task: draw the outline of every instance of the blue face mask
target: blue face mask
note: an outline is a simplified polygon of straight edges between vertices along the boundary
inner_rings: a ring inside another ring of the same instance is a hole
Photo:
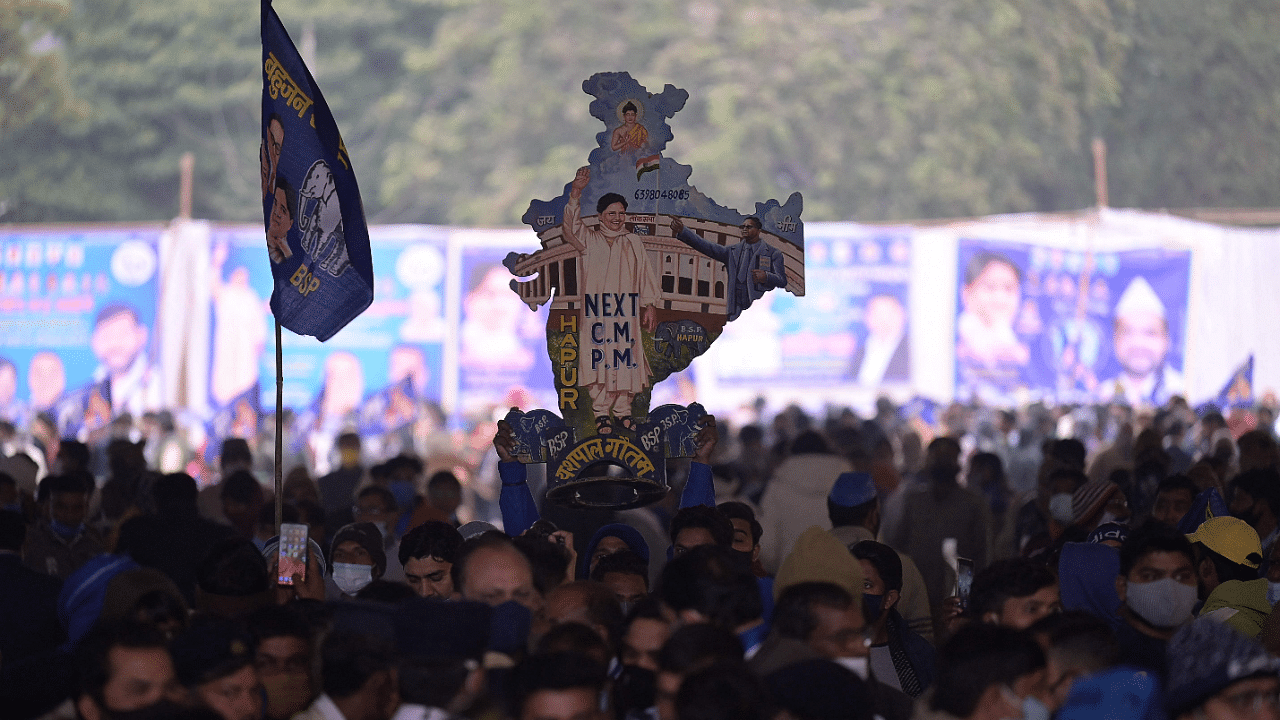
[[[878,621],[882,613],[883,603],[884,596],[864,592],[863,596],[864,610],[867,624],[873,624]]]
[[[389,483],[389,489],[395,498],[399,509],[412,508],[414,505],[414,500],[416,492],[416,487],[414,482],[410,480],[400,480]]]
[[[50,521],[50,529],[56,534],[64,539],[71,539],[78,535],[84,528],[83,522],[78,526],[69,526],[51,518]]]

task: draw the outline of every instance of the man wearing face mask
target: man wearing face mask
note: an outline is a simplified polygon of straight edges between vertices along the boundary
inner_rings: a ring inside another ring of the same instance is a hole
[[[80,717],[86,720],[128,720],[163,717],[179,710],[184,692],[176,677],[166,639],[154,628],[129,624],[121,626],[100,626],[84,638],[77,649],[79,686],[75,705]]]
[[[64,580],[89,559],[105,552],[103,540],[98,532],[84,523],[93,489],[92,478],[86,474],[73,473],[46,477],[40,488],[49,496],[47,517],[29,527],[24,552],[24,562],[29,568]]]
[[[1006,718],[1024,718],[1028,720],[1046,720],[1049,716],[1034,694],[1043,683],[1046,663],[1043,651],[1030,636],[1023,632],[999,626],[979,623],[963,627],[940,649],[939,673],[928,701],[914,717],[918,720],[934,720]]]
[[[248,626],[257,641],[254,663],[264,689],[265,699],[264,717],[268,720],[287,720],[310,705],[317,693],[316,686],[311,674],[313,647],[311,630],[294,604],[265,607],[248,618]]]
[[[1256,532],[1243,521],[1233,517],[1217,517],[1204,522],[1195,533],[1187,536],[1199,556],[1197,567],[1203,588],[1208,594],[1199,613],[1199,617],[1209,617],[1227,624],[1247,637],[1256,638],[1272,609],[1267,579],[1258,577],[1259,567],[1262,561],[1262,549]]]
[[[866,620],[873,633],[869,650],[870,665],[875,677],[891,687],[901,691],[914,698],[920,697],[928,687],[935,673],[936,653],[933,646],[909,628],[897,609],[901,597],[902,581],[902,565],[896,552],[886,545],[872,541],[865,541],[854,546],[851,551],[861,564],[864,580],[863,607]]]
[[[832,525],[831,534],[851,549],[860,542],[876,540],[880,532],[881,506],[872,476],[862,472],[849,472],[838,477],[827,498],[828,517]],[[897,553],[901,566],[902,583],[897,609],[910,629],[929,642],[933,640],[933,620],[924,581],[914,561],[903,553]]]
[[[330,555],[332,570],[332,580],[343,597],[352,597],[374,580],[382,577],[386,568],[386,556],[383,547],[383,538],[376,526],[367,522],[356,522],[339,529],[332,542]]]
[[[371,485],[364,488],[358,493],[355,504],[352,509],[354,522],[373,524],[381,534],[384,553],[388,559],[387,569],[384,573],[385,580],[404,581],[404,570],[399,560],[398,536],[395,531],[399,515],[400,507],[393,493],[386,488],[378,485]]]
[[[1191,620],[1197,597],[1197,584],[1194,551],[1186,536],[1160,527],[1148,527],[1129,536],[1120,550],[1120,573],[1116,580],[1116,591],[1122,603],[1120,614],[1123,624],[1118,627],[1116,637],[1123,651],[1123,663],[1149,670],[1164,678],[1166,671],[1165,649],[1168,641],[1180,626]]]

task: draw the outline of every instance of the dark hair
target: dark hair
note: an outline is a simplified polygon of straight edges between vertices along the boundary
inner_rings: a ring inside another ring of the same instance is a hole
[[[628,207],[628,203],[624,196],[614,192],[610,192],[602,196],[597,202],[597,214],[603,213],[609,206],[615,203],[621,203],[625,211]]]
[[[198,564],[196,570],[196,585],[205,593],[224,596],[247,597],[270,589],[270,578],[266,562],[261,553],[249,539],[236,537],[222,540],[215,544]]]
[[[1156,493],[1157,497],[1160,493],[1184,490],[1189,492],[1193,500],[1199,494],[1200,490],[1192,480],[1185,475],[1179,474],[1175,474],[1166,478],[1159,483]]]
[[[662,671],[683,675],[721,660],[742,661],[744,651],[741,640],[730,629],[703,623],[682,626],[675,630],[660,649],[657,660]]]
[[[749,670],[742,661],[732,662],[721,662],[691,673],[682,681],[675,701],[678,720],[769,720],[775,713],[767,691],[761,680]]]
[[[663,570],[657,593],[667,605],[677,612],[688,609],[696,611],[710,622],[731,629],[762,616],[763,607],[757,583],[747,564],[743,562],[728,547],[717,545],[696,547],[670,561]]]
[[[376,495],[382,500],[385,507],[388,512],[396,512],[400,509],[393,493],[386,488],[379,485],[369,485],[358,492],[356,496],[357,503],[362,498]]]
[[[99,704],[104,705],[103,690],[111,678],[112,670],[110,659],[111,650],[115,648],[158,650],[169,653],[168,642],[163,634],[155,627],[133,622],[117,623],[99,623],[81,640],[76,649],[78,696],[89,696]]]
[[[1173,529],[1149,524],[1129,535],[1120,548],[1120,576],[1127,576],[1138,561],[1150,554],[1158,552],[1181,553],[1194,565],[1196,561],[1195,551],[1185,535]]]
[[[402,659],[399,664],[399,692],[403,702],[439,708],[447,707],[462,689],[470,672],[465,660],[438,658],[413,657]]]
[[[220,495],[222,499],[247,504],[263,498],[262,488],[252,473],[247,470],[237,470],[222,481],[222,487]]]
[[[1023,278],[1022,271],[1013,261],[1003,254],[984,250],[971,257],[965,268],[964,281],[965,286],[972,285],[990,264],[997,263],[1006,265],[1014,271],[1020,285]]]
[[[973,455],[970,459],[970,466],[971,470],[981,468],[987,470],[990,475],[989,480],[995,483],[1000,487],[1005,487],[1006,483],[1006,476],[1003,462],[999,456],[994,453],[988,452],[980,452]]]
[[[763,532],[763,528],[751,507],[744,503],[736,501],[726,501],[717,505],[716,509],[731,521],[735,519],[746,520],[749,524],[753,545],[758,545]]]
[[[1082,441],[1075,438],[1065,438],[1049,441],[1048,455],[1059,462],[1083,471],[1086,463],[1087,451]]]
[[[869,562],[875,568],[883,583],[886,591],[895,590],[901,592],[903,584],[903,572],[901,559],[895,550],[887,545],[870,540],[857,543],[850,549],[855,558]]]
[[[763,224],[759,217],[753,216],[748,216],[741,222],[745,223],[750,221],[754,222],[756,229],[763,229]]]
[[[1057,579],[1051,570],[1041,563],[1025,558],[1010,558],[995,562],[975,574],[972,584],[970,608],[974,617],[981,619],[987,612],[1001,614],[1006,600],[1027,597],[1046,587],[1057,584]]]
[[[281,523],[299,523],[301,520],[299,509],[294,503],[284,502],[281,507]],[[275,507],[274,503],[264,503],[259,511],[258,520],[260,526],[272,526],[274,529],[275,521]]]
[[[100,325],[107,320],[122,314],[128,314],[135,324],[141,324],[140,316],[137,310],[131,305],[119,302],[113,302],[108,304],[99,310],[95,317],[94,324],[95,329]]]
[[[948,713],[957,717],[967,717],[973,714],[983,693],[992,686],[1013,684],[1016,680],[1045,666],[1045,656],[1039,645],[1027,633],[996,625],[976,623],[962,628],[940,648],[937,675],[934,681],[933,694],[929,703],[931,709]]]
[[[388,460],[384,463],[385,469],[388,475],[393,475],[400,472],[405,471],[415,475],[421,474],[424,469],[424,464],[419,458],[402,453]]]
[[[538,640],[535,652],[544,653],[566,652],[591,657],[593,652],[599,652],[601,656],[607,658],[612,657],[613,651],[601,636],[587,625],[577,622],[566,622],[555,625]]]
[[[360,451],[362,446],[361,438],[357,433],[349,432],[344,432],[336,437],[335,446],[340,450],[353,450]]]
[[[416,593],[406,584],[379,578],[374,580],[357,592],[356,598],[360,600],[395,605],[412,598],[416,597]]]
[[[516,668],[512,682],[512,717],[521,718],[524,704],[535,693],[546,690],[562,690],[587,689],[598,695],[603,689],[607,679],[606,668],[585,656],[573,653],[543,653],[530,655]]]
[[[1269,467],[1250,469],[1233,478],[1232,484],[1235,489],[1243,490],[1255,499],[1262,499],[1266,501],[1273,514],[1280,516],[1280,471]]]
[[[456,563],[463,543],[462,537],[453,525],[439,521],[427,521],[415,527],[403,536],[399,545],[398,556],[402,566],[414,559],[433,558],[443,562]]]
[[[94,485],[91,477],[86,477],[85,473],[71,472],[66,474],[49,476],[41,482],[42,495],[49,497],[57,493],[88,494],[93,491]]]
[[[1121,649],[1110,626],[1102,619],[1082,611],[1066,611],[1045,616],[1028,628],[1027,632],[1034,637],[1043,637],[1047,646],[1045,650],[1046,654],[1054,656],[1065,669],[1078,669],[1087,674],[1099,671],[1119,664],[1122,659]]]
[[[325,639],[321,652],[323,691],[333,698],[340,699],[352,696],[362,688],[375,674],[389,670],[393,666],[394,650],[390,643],[374,634],[361,634],[350,631],[334,631]]]
[[[427,491],[430,496],[436,496],[440,493],[446,491],[453,493],[460,493],[461,489],[461,484],[457,478],[452,472],[446,471],[438,471],[432,475],[427,484]]]
[[[25,540],[26,532],[26,526],[25,521],[21,513],[10,510],[0,510],[0,550],[20,551]]]
[[[833,527],[858,526],[863,526],[878,503],[878,498],[874,498],[864,503],[850,507],[841,505],[834,502],[828,497],[826,501],[829,519]]]
[[[798,435],[792,442],[790,446],[790,452],[795,455],[802,454],[828,454],[832,452],[826,439],[818,432],[814,430],[806,430]]]
[[[251,465],[253,461],[252,453],[247,440],[240,438],[227,438],[222,441],[219,453],[219,466],[224,469],[235,463]]]
[[[78,469],[85,469],[91,464],[91,451],[87,444],[71,439],[62,439],[59,443],[56,459],[61,462],[65,472],[68,464],[73,465]]]
[[[763,429],[758,425],[751,424],[743,426],[739,431],[738,439],[741,444],[745,445],[762,442],[764,437]]]
[[[771,628],[782,637],[806,641],[816,628],[818,623],[814,610],[815,605],[844,611],[853,603],[853,596],[843,588],[830,582],[811,581],[794,584],[788,587],[783,591],[775,606]]]
[[[524,535],[512,539],[512,543],[528,560],[531,566],[534,584],[540,593],[544,593],[564,583],[568,577],[568,564],[571,558],[566,548],[550,539]]]
[[[313,640],[313,633],[311,628],[293,603],[284,605],[270,605],[257,609],[246,618],[246,625],[259,644],[268,639],[279,637],[289,637],[303,640],[310,644]]]
[[[275,186],[273,192],[280,191],[284,191],[286,209],[291,220],[297,219],[297,202],[295,190],[283,174],[277,173],[275,180]]]
[[[657,620],[667,623],[667,619],[663,612],[661,601],[656,597],[649,595],[635,604],[626,616],[624,620],[624,628],[629,627],[634,620],[643,618]]]
[[[671,521],[670,538],[673,545],[683,530],[690,528],[701,528],[708,531],[717,546],[728,547],[732,546],[733,530],[732,524],[726,516],[714,508],[703,505],[694,505],[679,510]]]
[[[625,114],[627,112],[638,112],[638,108],[636,106],[633,102],[628,101],[622,108],[622,112]]]
[[[194,479],[185,473],[171,473],[157,478],[151,488],[152,497],[157,507],[163,512],[168,508],[176,506],[194,506],[198,498],[198,488]]]
[[[590,580],[602,582],[608,573],[617,573],[631,575],[637,575],[643,578],[647,590],[649,586],[648,562],[634,552],[628,549],[623,549],[605,556],[600,559],[590,573]]]

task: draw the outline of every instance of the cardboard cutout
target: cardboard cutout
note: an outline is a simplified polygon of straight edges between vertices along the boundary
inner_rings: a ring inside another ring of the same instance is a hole
[[[687,182],[693,169],[661,155],[672,136],[667,120],[683,107],[689,94],[668,84],[660,94],[650,94],[626,73],[599,73],[584,82],[583,91],[595,97],[589,111],[606,125],[588,159],[555,200],[534,200],[522,220],[537,232],[543,249],[529,255],[510,253],[504,263],[518,279],[511,287],[532,310],[550,301],[547,335],[561,417],[545,410],[509,414],[522,462],[550,462],[548,499],[570,505],[620,508],[647,504],[665,495],[664,459],[693,455],[693,437],[705,412],[697,405],[648,410],[652,387],[706,351],[726,325],[768,292],[783,288],[796,295],[804,294],[802,197],[794,192],[784,204],[774,200],[756,204],[753,215],[719,205]]]

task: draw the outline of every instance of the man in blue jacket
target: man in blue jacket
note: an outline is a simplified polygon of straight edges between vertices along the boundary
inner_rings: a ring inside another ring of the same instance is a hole
[[[741,241],[735,244],[725,246],[709,242],[687,229],[679,218],[671,218],[671,229],[677,239],[706,256],[724,263],[728,277],[726,292],[727,308],[727,320],[732,321],[768,290],[783,287],[787,284],[782,251],[760,240],[761,220],[753,216],[745,219],[740,227]]]

